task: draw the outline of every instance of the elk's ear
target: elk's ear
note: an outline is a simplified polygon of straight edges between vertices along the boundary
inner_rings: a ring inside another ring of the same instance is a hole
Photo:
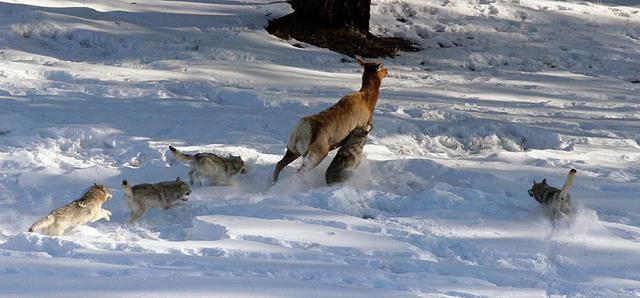
[[[358,55],[356,55],[355,58],[358,64],[364,67],[366,64],[365,60],[360,56]]]
[[[178,178],[177,176],[176,181],[179,182],[181,181],[179,176]]]

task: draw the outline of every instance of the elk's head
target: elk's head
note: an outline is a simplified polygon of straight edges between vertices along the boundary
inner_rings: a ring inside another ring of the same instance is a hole
[[[383,78],[384,78],[388,75],[388,71],[383,65],[383,63],[379,62],[366,62],[363,58],[359,56],[355,56],[357,62],[364,68],[363,81],[372,79],[376,79],[381,82]]]

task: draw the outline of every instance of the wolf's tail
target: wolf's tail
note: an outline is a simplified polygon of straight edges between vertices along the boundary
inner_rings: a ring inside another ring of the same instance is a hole
[[[187,161],[191,161],[194,160],[194,156],[182,153],[175,148],[171,146],[169,146],[170,151],[171,151],[177,160]]]
[[[571,169],[563,186],[559,195],[560,198],[565,198],[572,186],[574,181],[574,178],[577,172],[575,169]]]
[[[54,221],[54,217],[51,215],[49,215],[41,219],[36,222],[30,227],[28,231],[31,232],[36,232],[46,227],[51,225]]]
[[[124,192],[127,198],[132,198],[133,196],[133,194],[132,189],[127,180],[123,180],[121,185]]]

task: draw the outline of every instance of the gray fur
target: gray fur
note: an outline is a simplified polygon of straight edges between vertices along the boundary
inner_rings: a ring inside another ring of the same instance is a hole
[[[547,208],[551,213],[552,219],[557,220],[563,215],[568,216],[571,214],[571,197],[568,192],[572,186],[574,177],[577,172],[573,168],[569,173],[566,181],[562,189],[560,189],[550,186],[545,179],[539,183],[533,182],[532,188],[528,191],[529,195],[535,199],[539,203]]]
[[[191,169],[189,173],[190,183],[193,186],[196,182],[201,186],[206,184],[215,185],[231,185],[231,177],[240,174],[244,174],[246,171],[246,167],[241,157],[235,156],[222,157],[212,153],[199,153],[192,155],[184,154],[173,147],[169,146],[170,151],[173,153],[176,159],[189,162]]]
[[[361,127],[357,127],[349,134],[332,161],[325,174],[325,180],[328,185],[344,182],[352,176],[354,171],[359,165],[363,156],[363,148],[367,141],[368,134],[373,125],[369,124]]]
[[[171,207],[180,200],[187,201],[187,197],[191,192],[189,186],[178,178],[174,181],[166,181],[154,184],[143,183],[131,187],[127,181],[123,179],[122,188],[125,193],[128,205],[131,211],[130,223],[133,223],[143,216],[149,208],[160,208],[167,209]]]
[[[106,186],[94,184],[82,197],[60,208],[54,210],[47,216],[39,220],[30,227],[29,232],[38,232],[45,235],[56,236],[62,235],[68,230],[77,226],[85,224],[89,222],[94,222],[101,219],[110,220],[111,212],[102,208],[102,205],[111,198],[112,194]]]

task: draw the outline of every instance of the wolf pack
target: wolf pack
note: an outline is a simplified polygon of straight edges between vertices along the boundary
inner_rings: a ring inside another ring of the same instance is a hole
[[[302,173],[314,168],[333,150],[339,148],[325,173],[325,180],[328,185],[342,183],[350,179],[364,157],[363,150],[369,134],[373,128],[372,120],[374,110],[378,100],[381,82],[389,73],[382,63],[366,61],[357,55],[355,60],[363,68],[362,85],[359,91],[348,94],[330,107],[316,114],[303,117],[298,122],[289,137],[285,154],[275,167],[272,177],[274,185],[278,180],[279,174],[288,165],[300,157],[304,160],[297,172]],[[211,185],[231,185],[235,176],[246,173],[247,168],[241,156],[223,156],[207,152],[192,154],[185,153],[169,145],[169,150],[177,160],[187,163],[190,167],[188,184],[177,177],[176,180],[132,185],[124,179],[121,186],[130,210],[130,223],[135,223],[151,208],[169,209],[182,201],[187,201],[191,191],[191,187]],[[54,210],[49,214],[32,225],[28,231],[51,236],[60,236],[74,227],[103,219],[111,220],[111,212],[101,207],[114,195],[105,185],[93,184],[80,198]],[[549,185],[546,179],[539,182],[533,181],[533,186],[527,191],[546,211],[554,222],[571,214],[572,205],[569,193],[577,173],[575,169],[571,169],[563,186],[559,188]]]

